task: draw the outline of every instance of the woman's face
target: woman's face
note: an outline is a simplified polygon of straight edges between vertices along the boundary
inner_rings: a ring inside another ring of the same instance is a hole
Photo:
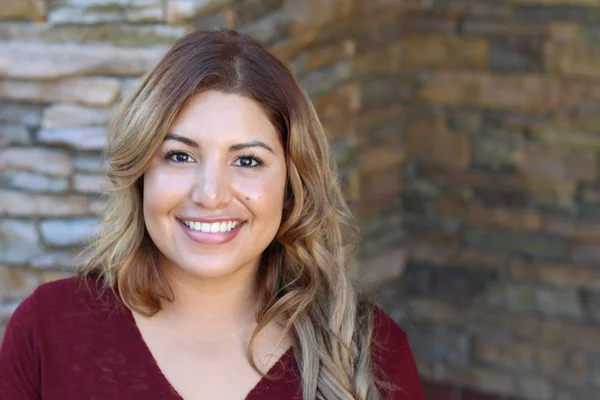
[[[286,167],[284,151],[277,132],[258,103],[246,97],[235,94],[226,94],[216,91],[206,91],[192,97],[184,106],[172,126],[167,137],[143,177],[143,211],[147,231],[162,255],[162,262],[197,278],[215,278],[224,277],[242,269],[257,267],[261,254],[275,237],[281,222],[286,180]]]

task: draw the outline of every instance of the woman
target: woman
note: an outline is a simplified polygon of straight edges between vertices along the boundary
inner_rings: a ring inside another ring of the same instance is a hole
[[[102,232],[92,245],[90,261],[79,271],[79,277],[43,284],[19,306],[9,323],[0,353],[0,399],[305,399],[424,399],[415,364],[404,332],[377,307],[373,305],[350,278],[347,268],[356,247],[357,230],[332,172],[326,138],[311,103],[286,68],[263,48],[233,31],[194,32],[179,40],[120,108],[111,125],[107,148],[108,177],[112,187]]]

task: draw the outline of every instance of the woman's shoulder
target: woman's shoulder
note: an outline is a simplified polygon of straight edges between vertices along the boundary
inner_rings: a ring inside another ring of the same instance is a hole
[[[89,278],[69,277],[41,284],[16,307],[11,319],[49,326],[47,324],[56,325],[76,315],[81,321],[87,317],[92,319],[101,314],[109,313],[119,306],[115,296],[110,289],[103,289],[99,282]]]
[[[398,399],[424,399],[423,391],[414,357],[410,345],[407,333],[379,306],[373,305],[373,329],[371,351],[376,373],[380,379],[398,388],[389,393],[389,398]]]

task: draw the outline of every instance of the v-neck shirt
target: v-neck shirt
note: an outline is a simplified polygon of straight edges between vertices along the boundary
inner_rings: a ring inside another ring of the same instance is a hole
[[[87,280],[85,286],[75,277],[42,284],[18,306],[8,323],[0,350],[0,399],[21,400],[105,400],[109,399],[144,400],[154,399],[169,400],[183,400],[162,373],[143,339],[130,310],[109,290],[98,290],[95,281]],[[371,348],[379,376],[401,388],[384,398],[396,400],[424,400],[420,381],[406,335],[382,310],[376,307],[374,337],[377,344]],[[277,379],[261,378],[246,396],[245,400],[278,399],[302,399],[301,373],[296,361],[294,349],[290,348],[269,368],[268,375]]]

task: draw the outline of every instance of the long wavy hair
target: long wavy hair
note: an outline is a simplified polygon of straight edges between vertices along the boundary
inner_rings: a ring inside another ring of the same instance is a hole
[[[160,311],[161,299],[172,300],[172,293],[156,263],[158,251],[147,234],[142,212],[142,178],[154,153],[158,150],[175,118],[186,101],[196,93],[206,90],[215,90],[247,96],[260,104],[279,134],[284,148],[288,175],[282,222],[274,239],[263,253],[259,270],[260,307],[256,316],[257,324],[248,345],[247,354],[252,367],[260,373],[251,356],[253,343],[257,333],[273,320],[284,321],[296,338],[295,356],[301,372],[303,399],[380,399],[379,382],[375,376],[370,352],[373,327],[373,305],[351,274],[359,237],[359,230],[342,195],[323,129],[310,100],[284,65],[261,46],[247,37],[230,30],[194,32],[179,39],[154,69],[148,73],[133,92],[120,106],[111,123],[106,151],[109,186],[107,211],[100,233],[88,249],[89,261],[79,269],[79,276],[95,279],[114,291],[128,308],[149,317]]]

